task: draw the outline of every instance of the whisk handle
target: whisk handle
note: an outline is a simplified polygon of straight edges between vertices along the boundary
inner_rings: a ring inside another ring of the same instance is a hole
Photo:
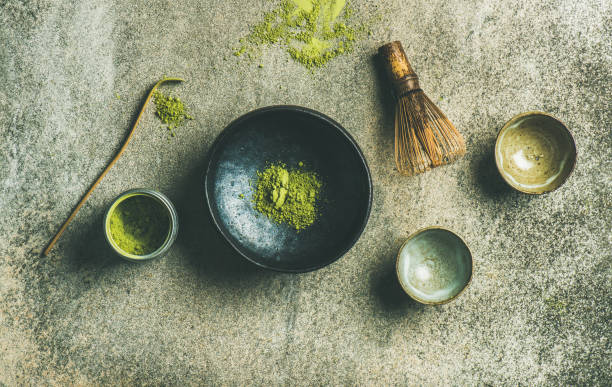
[[[398,98],[407,93],[420,90],[420,87],[417,75],[411,66],[407,58],[400,41],[395,41],[390,43],[386,44],[379,48],[378,52],[386,64],[386,69],[393,85]]]

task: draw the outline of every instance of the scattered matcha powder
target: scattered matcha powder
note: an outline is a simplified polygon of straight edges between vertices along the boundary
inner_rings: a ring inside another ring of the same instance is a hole
[[[299,231],[313,224],[318,214],[316,204],[319,199],[322,186],[320,179],[314,172],[297,169],[288,170],[284,164],[275,164],[258,173],[258,178],[253,198],[254,208],[276,223],[284,223]]]
[[[175,129],[183,124],[186,119],[192,120],[194,118],[187,113],[184,103],[177,97],[167,96],[157,90],[156,90],[153,95],[155,106],[156,104],[156,116],[165,124],[166,124],[171,136],[175,136]]]
[[[560,313],[568,312],[567,311],[568,302],[566,301],[559,299],[554,298],[550,297],[552,298],[546,298],[544,301],[548,307],[555,310]]]
[[[135,255],[144,255],[152,253],[162,245],[167,236],[170,224],[168,214],[165,208],[156,200],[150,197],[142,195],[137,195],[124,200],[114,209],[110,219],[110,229],[112,238],[117,245],[125,252]]]
[[[340,55],[351,52],[358,34],[358,30],[348,25],[352,15],[352,11],[348,4],[345,8],[346,0],[282,0],[277,8],[264,14],[263,21],[251,28],[251,32],[240,40],[240,47],[235,50],[234,55],[241,56],[245,54],[252,59],[256,51],[260,46],[276,44],[281,44],[292,58],[311,70],[324,66],[331,60]]]

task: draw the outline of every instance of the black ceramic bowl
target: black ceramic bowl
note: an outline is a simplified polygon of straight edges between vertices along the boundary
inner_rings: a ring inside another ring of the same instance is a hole
[[[252,111],[232,122],[220,135],[212,147],[205,177],[205,197],[215,225],[231,246],[249,261],[264,268],[287,272],[306,272],[328,265],[341,257],[356,243],[367,223],[371,207],[372,187],[369,169],[363,155],[355,141],[341,125],[323,114],[306,108],[294,106],[271,106]],[[249,183],[257,180],[257,171],[263,170],[271,163],[280,162],[295,168],[301,160],[305,163],[305,168],[319,174],[324,185],[318,206],[321,214],[312,226],[298,232],[286,225],[275,223],[255,210],[251,201],[253,190]]]

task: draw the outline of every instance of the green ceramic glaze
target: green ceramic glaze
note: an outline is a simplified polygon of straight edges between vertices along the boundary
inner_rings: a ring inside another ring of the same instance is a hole
[[[562,185],[571,173],[576,161],[576,149],[574,141],[570,133],[563,123],[546,113],[540,112],[527,112],[519,115],[510,120],[502,129],[498,136],[495,148],[495,157],[497,166],[503,179],[512,187],[522,192],[530,194],[540,194],[552,191]]]
[[[471,280],[472,274],[472,256],[467,246],[460,237],[448,230],[435,227],[431,227],[419,231],[409,237],[400,250],[398,255],[396,268],[399,281],[405,292],[416,301],[426,304],[441,304],[450,301],[456,297],[464,290]]]

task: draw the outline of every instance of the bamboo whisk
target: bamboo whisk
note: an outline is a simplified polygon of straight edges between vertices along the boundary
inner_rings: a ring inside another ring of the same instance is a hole
[[[393,85],[397,99],[395,115],[395,160],[399,173],[406,175],[415,175],[426,171],[432,168],[452,162],[465,154],[466,149],[464,139],[455,127],[444,114],[424,93],[419,84],[418,77],[412,68],[399,41],[394,41],[379,48],[379,53],[387,65],[387,71]]]

